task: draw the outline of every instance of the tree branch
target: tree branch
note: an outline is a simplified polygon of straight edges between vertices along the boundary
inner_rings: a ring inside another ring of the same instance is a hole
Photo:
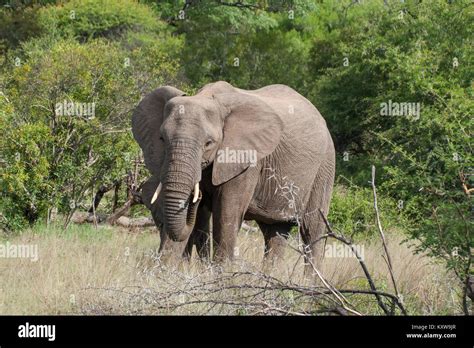
[[[390,255],[388,249],[385,237],[380,220],[380,216],[378,208],[375,181],[375,166],[372,166],[372,174],[371,185],[373,190],[374,204],[374,210],[375,208],[377,226],[380,234],[387,260],[386,260],[394,289],[397,296],[400,302],[403,302],[400,294],[397,287],[393,272],[393,269]]]

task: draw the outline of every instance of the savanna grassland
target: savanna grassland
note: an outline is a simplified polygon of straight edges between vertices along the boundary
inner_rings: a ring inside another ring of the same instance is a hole
[[[473,280],[472,257],[472,196],[474,189],[472,136],[474,33],[474,5],[471,1],[327,0],[165,1],[139,0],[3,0],[0,15],[0,247],[24,245],[37,246],[38,260],[0,255],[0,314],[222,314],[335,315],[394,314],[447,315],[472,313]],[[326,256],[323,266],[305,275],[296,231],[292,234],[283,262],[262,268],[263,241],[260,231],[241,230],[235,264],[216,265],[195,257],[181,264],[163,265],[158,256],[159,235],[154,227],[123,227],[116,223],[121,215],[131,219],[151,216],[140,201],[140,187],[150,175],[131,131],[131,113],[143,96],[160,86],[171,85],[192,95],[205,84],[221,80],[243,89],[255,89],[272,84],[284,84],[295,89],[317,107],[325,119],[336,148],[336,180],[328,220],[334,232],[325,245],[342,244],[341,238],[363,251],[363,264],[348,254]],[[99,223],[76,221],[77,214],[101,216]],[[373,186],[377,188],[380,227],[374,207]],[[382,244],[381,228],[385,232],[387,251]]]
[[[331,308],[332,302],[317,295],[303,294],[304,290],[326,288],[305,276],[301,254],[288,247],[284,263],[262,272],[263,239],[259,231],[241,231],[238,241],[240,252],[234,264],[216,267],[195,257],[179,266],[171,267],[161,265],[156,253],[159,238],[154,228],[128,229],[108,226],[76,225],[65,231],[60,225],[47,228],[42,226],[11,239],[10,243],[38,245],[38,261],[23,259],[2,260],[0,269],[1,297],[0,307],[3,314],[223,314],[243,315],[262,314],[306,314]],[[434,259],[421,255],[415,255],[412,247],[402,242],[402,238],[398,233],[388,232],[387,238],[392,258],[395,278],[409,314],[436,315],[459,314],[461,310],[459,301],[461,288],[455,285],[455,276]],[[367,282],[355,257],[326,257],[321,270],[326,280],[339,289],[368,289]],[[382,260],[383,249],[380,242],[376,239],[364,245],[364,259],[379,289],[393,292],[386,264]],[[346,298],[360,314],[382,314],[373,295],[351,295]],[[290,243],[293,247],[298,245],[297,237],[291,236]],[[268,287],[264,293],[260,287]]]

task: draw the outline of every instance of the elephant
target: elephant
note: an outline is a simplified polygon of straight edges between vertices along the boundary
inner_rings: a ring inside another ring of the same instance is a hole
[[[197,252],[209,253],[208,240],[211,219],[215,261],[232,260],[236,253],[236,237],[244,219],[256,221],[263,234],[265,259],[280,259],[292,226],[298,226],[304,248],[305,261],[317,264],[321,261],[324,242],[321,238],[325,230],[325,222],[320,213],[327,215],[331,198],[335,173],[335,151],[333,141],[325,121],[313,104],[293,89],[281,84],[270,85],[256,90],[246,90],[235,87],[223,80],[203,86],[195,95],[189,96],[177,88],[169,86],[160,87],[145,96],[137,106],[132,116],[132,133],[143,152],[146,166],[152,175],[143,186],[143,199],[157,224],[162,224],[160,252],[175,255],[188,255],[193,244],[199,247]]]

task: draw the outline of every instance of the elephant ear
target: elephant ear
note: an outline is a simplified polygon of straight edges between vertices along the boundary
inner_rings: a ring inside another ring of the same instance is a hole
[[[253,160],[257,162],[272,153],[279,143],[283,128],[283,124],[280,117],[276,111],[267,103],[263,99],[253,95],[239,92],[233,93],[226,93],[214,95],[214,99],[224,108],[224,115],[223,140],[214,160],[212,178],[213,185],[219,185],[233,178],[241,173],[250,166],[257,164]]]
[[[185,95],[185,93],[171,86],[163,86],[150,93],[143,98],[134,111],[132,118],[132,132],[135,139],[143,151],[145,163],[146,166],[154,176],[159,177],[161,167],[164,155],[164,146],[160,138],[160,128],[164,120],[164,107],[169,100],[175,97]]]

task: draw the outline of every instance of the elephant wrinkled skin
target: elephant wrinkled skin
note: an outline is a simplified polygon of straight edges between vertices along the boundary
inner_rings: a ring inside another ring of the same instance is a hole
[[[291,88],[283,85],[271,85],[255,90],[244,90],[234,87],[226,82],[220,81],[204,86],[195,96],[187,96],[182,91],[170,86],[160,87],[144,97],[137,107],[132,118],[133,134],[143,151],[146,165],[152,175],[143,187],[143,200],[152,213],[155,222],[162,225],[160,252],[171,255],[189,255],[193,244],[197,246],[201,256],[209,254],[208,238],[211,215],[216,260],[232,259],[236,249],[236,236],[244,219],[255,220],[263,232],[265,243],[265,255],[272,259],[282,254],[282,248],[292,226],[299,225],[307,259],[317,263],[322,255],[322,241],[318,239],[326,230],[319,209],[327,215],[334,181],[335,165],[335,152],[333,142],[324,119],[310,102]]]

